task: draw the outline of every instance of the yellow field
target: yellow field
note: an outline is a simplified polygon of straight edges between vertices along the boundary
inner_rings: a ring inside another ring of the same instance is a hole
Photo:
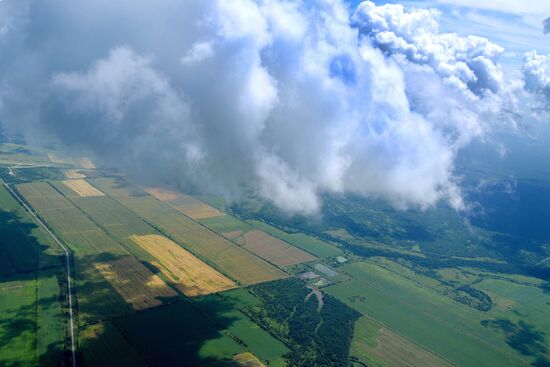
[[[134,235],[129,237],[136,243],[156,258],[159,262],[152,262],[163,274],[176,284],[179,289],[186,295],[191,297],[213,293],[235,288],[236,286],[234,282],[203,262],[168,238],[158,235],[144,235],[142,236]]]
[[[86,178],[86,175],[79,172],[78,170],[74,169],[69,169],[64,171],[66,178],[71,179],[82,179]]]
[[[244,238],[245,242],[244,247],[255,254],[276,265],[282,267],[296,264],[315,260],[316,257],[270,235],[260,230],[252,230],[245,233]]]
[[[246,352],[234,356],[232,360],[238,364],[238,366],[245,367],[265,367],[265,366],[257,357],[252,354],[248,352]]]
[[[162,279],[153,273],[133,257],[130,256],[119,259],[95,264],[95,267],[111,285],[124,299],[127,303],[131,304],[134,309],[139,310],[161,305],[163,303],[157,298],[164,297],[172,297],[177,296],[176,292],[167,286]]]
[[[91,185],[86,181],[82,179],[77,179],[73,180],[65,180],[61,182],[79,195],[79,196],[84,197],[100,196],[104,196],[104,193],[103,193]]]
[[[61,157],[55,154],[48,154],[48,157],[51,162],[57,164],[71,165],[75,165],[85,169],[94,169],[96,168],[95,164],[91,160],[91,159],[87,157],[73,158]]]
[[[190,196],[180,193],[158,188],[148,188],[144,190],[156,198],[169,204],[177,210],[194,219],[203,219],[220,216],[225,214],[215,208],[200,201]]]

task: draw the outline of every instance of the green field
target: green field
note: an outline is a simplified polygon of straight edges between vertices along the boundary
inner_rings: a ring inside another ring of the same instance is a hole
[[[386,328],[378,322],[366,316],[364,316],[356,322],[354,336],[352,341],[351,350],[352,360],[374,367],[406,367],[411,366],[434,367],[450,367],[452,364],[424,349],[407,339]]]
[[[501,332],[484,325],[487,319],[489,323],[496,320],[492,314],[477,311],[443,296],[432,290],[370,262],[362,262],[348,265],[341,268],[354,278],[350,281],[325,288],[327,292],[337,297],[364,314],[372,317],[402,335],[461,366],[515,366],[528,365],[537,359],[538,354],[524,355],[507,343],[507,337]]]
[[[302,233],[288,233],[272,226],[264,222],[256,220],[249,220],[248,222],[255,227],[260,229],[275,237],[287,242],[312,254],[321,258],[326,257],[340,255],[344,252],[338,248],[328,243],[311,236],[306,235]]]
[[[221,332],[199,312],[188,303],[184,302],[152,309],[115,319],[113,323],[126,339],[135,347],[148,363],[158,366],[178,366],[203,365],[217,361],[230,360],[236,354],[243,352],[244,348],[227,335]]]
[[[22,366],[55,365],[60,363],[63,359],[66,319],[62,313],[59,297],[60,292],[55,274],[39,272],[35,275],[17,276],[18,280],[9,280],[0,278],[0,366]]]
[[[0,186],[0,275],[8,275],[20,272],[30,272],[38,269],[60,265],[59,248],[51,239],[41,227],[34,222],[30,216],[8,192],[3,186]]]
[[[283,343],[276,339],[263,329],[256,325],[245,315],[236,309],[236,307],[229,299],[225,299],[225,293],[218,295],[212,295],[196,299],[195,302],[225,328],[230,333],[241,340],[253,354],[265,362],[272,362],[281,358],[290,351]],[[239,290],[229,291],[234,292]]]
[[[145,366],[149,365],[138,352],[125,338],[111,322],[107,321],[106,322],[89,325],[80,331],[81,340],[80,345],[80,362],[83,366],[90,367],[103,367],[134,366],[138,367]]]
[[[221,234],[229,232],[240,231],[247,231],[253,229],[253,227],[245,222],[238,219],[230,215],[226,215],[203,219],[199,220],[200,223],[206,226],[216,232]]]
[[[33,183],[26,183],[17,185],[16,188],[21,194],[46,222],[60,238],[61,237],[76,255],[97,255],[103,253],[122,255],[127,254],[125,250],[103,231],[91,220],[85,215],[78,208],[46,182],[35,182]]]

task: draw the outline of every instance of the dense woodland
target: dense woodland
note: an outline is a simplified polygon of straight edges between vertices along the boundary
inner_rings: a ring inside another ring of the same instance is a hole
[[[354,322],[359,318],[360,314],[332,296],[323,294],[323,304],[319,303],[315,294],[308,295],[312,292],[301,281],[293,278],[253,286],[249,289],[263,301],[262,305],[249,307],[244,310],[253,320],[272,332],[278,337],[286,342],[292,349],[291,353],[286,356],[289,366],[339,366],[343,367],[349,365],[349,350],[353,334]]]

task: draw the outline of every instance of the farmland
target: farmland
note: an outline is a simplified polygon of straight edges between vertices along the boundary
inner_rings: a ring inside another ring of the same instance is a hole
[[[342,254],[342,250],[335,246],[311,236],[309,236],[303,233],[288,233],[261,221],[255,220],[249,220],[248,222],[252,225],[264,231],[293,245],[318,257],[325,257],[334,256]]]
[[[386,328],[378,322],[364,316],[357,321],[351,347],[352,360],[356,360],[369,366],[383,367],[387,366],[402,367],[413,366],[440,367],[451,367],[451,363],[424,349],[405,338]]]
[[[509,346],[502,334],[490,328],[483,326],[483,321],[492,318],[484,313],[475,310],[442,296],[431,290],[406,279],[375,264],[362,262],[344,266],[342,270],[353,276],[353,281],[337,284],[326,289],[328,293],[337,297],[364,314],[379,320],[389,327],[422,346],[462,366],[474,366],[495,364],[501,366],[511,366],[528,365],[532,362],[525,356],[519,353]],[[429,329],[422,325],[430,325]],[[483,344],[483,349],[478,348]]]
[[[103,192],[111,196],[129,209],[133,211],[144,220],[158,228],[170,238],[180,243],[192,253],[225,275],[243,285],[253,284],[280,278],[287,276],[283,272],[212,231],[194,222],[166,204],[151,197],[145,192],[122,181],[117,181],[110,179],[96,179],[90,181]]]
[[[140,354],[126,339],[116,327],[109,321],[89,325],[83,328],[80,333],[81,338],[80,349],[80,361],[85,366],[103,366],[107,367],[128,366],[144,367],[149,365]]]
[[[70,157],[64,156],[54,153],[48,153],[48,158],[52,163],[64,166],[74,166],[85,169],[94,169],[96,168],[94,164],[89,157]]]
[[[236,337],[254,353],[258,357],[271,364],[276,361],[280,361],[290,350],[280,341],[276,339],[238,310],[238,307],[243,307],[243,303],[239,301],[235,302],[237,294],[248,293],[243,289],[237,289],[226,293],[197,298],[196,301],[197,305],[208,313],[208,315],[222,325],[229,332]]]
[[[165,284],[160,278],[139,262],[133,257],[128,256],[120,259],[95,264],[95,266],[116,291],[122,296],[127,303],[131,304],[134,309],[139,310],[156,306],[163,304],[159,299],[175,297],[176,293]]]
[[[111,238],[104,233],[101,229],[66,198],[47,183],[42,182],[18,184],[16,188],[22,195],[39,214],[69,246],[77,255],[95,255],[104,253],[123,255],[128,253]]]
[[[283,267],[300,263],[312,261],[316,259],[315,257],[286,243],[259,230],[252,230],[244,233],[244,247],[253,253],[280,267]]]
[[[79,307],[79,320],[83,323],[93,322],[114,316],[132,312],[132,308],[108,282],[95,265],[99,262],[114,260],[122,256],[127,256],[128,252],[119,244],[99,227],[68,199],[47,183],[43,182],[19,184],[16,188],[52,229],[69,247],[74,253],[74,263],[76,271],[76,281],[81,294],[78,299]]]
[[[217,366],[259,365],[272,366],[451,366],[513,366],[544,365],[550,358],[547,337],[550,297],[544,280],[506,270],[506,261],[483,254],[453,254],[431,269],[429,246],[412,242],[398,247],[364,239],[368,236],[340,216],[335,219],[325,212],[331,224],[260,215],[220,204],[214,207],[188,195],[164,190],[143,190],[125,178],[108,176],[98,170],[79,171],[79,162],[68,159],[48,167],[27,168],[7,178],[58,238],[70,248],[74,270],[78,352],[79,366],[165,366],[178,365]],[[51,239],[2,186],[0,191],[0,365],[52,365],[67,359],[67,323],[66,284],[60,252]],[[288,274],[315,272],[328,281],[319,289]],[[49,176],[55,169],[69,177]],[[13,156],[24,161],[25,152],[20,151]]]
[[[33,222],[24,210],[6,190],[3,186],[0,186],[0,275],[8,275],[23,272],[30,272],[39,269],[60,265],[59,250],[52,242],[43,229]]]
[[[149,310],[115,319],[113,323],[134,347],[139,350],[149,364],[160,366],[166,366],[206,364],[218,360],[231,360],[233,356],[244,351],[238,343],[225,334],[219,331],[196,309],[188,303],[179,303],[155,308]]]
[[[226,290],[236,287],[235,283],[209,266],[169,239],[165,237],[157,235],[153,235],[137,236],[135,235],[130,238],[142,247],[158,260],[152,263],[156,266],[174,283],[180,288],[185,295],[192,297]]]
[[[223,213],[207,204],[206,204],[195,198],[181,193],[155,188],[149,188],[145,190],[154,197],[169,204],[171,206],[193,219],[202,219],[221,216],[223,215]]]
[[[72,179],[70,180],[66,180],[62,181],[65,185],[75,192],[80,196],[84,197],[97,196],[103,196],[104,194],[100,191],[95,188],[82,179]]]
[[[26,366],[59,364],[63,357],[65,334],[66,320],[63,316],[59,298],[60,292],[55,274],[51,272],[20,276],[18,280],[1,279],[0,288],[0,365],[21,365]]]

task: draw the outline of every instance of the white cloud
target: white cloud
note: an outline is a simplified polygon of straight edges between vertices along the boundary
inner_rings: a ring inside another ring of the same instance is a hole
[[[197,42],[192,45],[191,49],[187,52],[185,56],[183,56],[181,61],[185,64],[189,64],[203,61],[210,57],[214,54],[214,50],[212,44],[208,42]]]
[[[143,179],[194,185],[237,199],[244,190],[250,190],[290,212],[314,213],[321,205],[321,193],[348,192],[385,198],[400,207],[428,207],[444,200],[456,208],[464,207],[454,172],[455,154],[474,137],[484,135],[491,127],[491,121],[502,112],[507,90],[497,61],[502,49],[483,38],[439,33],[437,11],[407,11],[397,6],[378,7],[369,2],[363,3],[354,16],[354,26],[350,25],[348,9],[342,0],[249,0],[192,2],[183,0],[168,2],[98,0],[84,4],[66,0],[29,2],[33,16],[27,23],[19,23],[19,36],[7,35],[0,64],[0,84],[10,91],[0,110],[0,120],[28,134],[40,131],[56,135],[68,144],[89,149],[110,164],[119,164],[142,174]],[[21,41],[24,33],[32,42]]]
[[[352,18],[354,25],[360,29],[361,33],[369,37],[373,44],[389,55],[401,54],[413,63],[430,66],[435,72],[452,84],[479,96],[489,91],[495,93],[499,91],[503,83],[503,74],[497,62],[504,49],[484,38],[473,36],[461,37],[453,33],[440,33],[438,22],[440,14],[436,9],[419,9],[406,11],[402,5],[394,4],[389,4],[378,6],[369,1],[364,1],[359,5]]]
[[[547,104],[550,103],[550,55],[539,55],[536,51],[532,51],[525,54],[523,59],[524,63],[522,69],[522,73],[525,89],[528,92],[539,96],[543,98]]]

